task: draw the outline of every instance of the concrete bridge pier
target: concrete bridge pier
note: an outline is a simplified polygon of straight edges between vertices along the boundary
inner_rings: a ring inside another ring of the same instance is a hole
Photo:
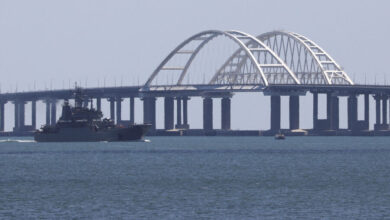
[[[14,129],[12,130],[16,131],[16,132],[25,130],[25,105],[26,103],[27,102],[18,100],[14,102],[15,108],[15,122]]]
[[[354,131],[359,130],[357,126],[358,117],[357,106],[357,96],[355,95],[350,95],[348,98],[348,104],[347,108],[348,112],[348,129],[352,131]]]
[[[152,124],[151,131],[155,131],[156,129],[156,98],[154,97],[144,97],[143,100],[143,110],[144,112],[143,117],[144,123]]]
[[[31,124],[32,130],[35,130],[36,128],[36,102],[34,99],[31,104]]]
[[[374,97],[376,104],[376,122],[374,125],[374,130],[378,131],[379,130],[389,130],[389,125],[387,121],[387,105],[388,97],[385,95],[378,95],[378,94],[374,96]]]
[[[15,115],[14,122],[15,120],[14,128],[14,132],[21,131],[23,128],[25,124],[25,104],[27,104],[23,101],[19,101],[19,100],[14,102],[14,111]]]
[[[289,120],[290,130],[300,129],[299,128],[299,96],[296,96],[294,95],[289,97]]]
[[[364,128],[365,130],[369,130],[369,94],[367,93],[365,94],[364,95]]]
[[[15,108],[15,125],[13,129],[14,132],[31,131],[36,129],[36,102],[37,101],[33,100],[31,106],[31,125],[26,125],[25,122],[25,106],[26,102],[24,101],[16,101],[14,102]]]
[[[19,128],[22,129],[24,128],[25,124],[25,106],[26,102],[23,101],[19,103]]]
[[[311,93],[313,94],[313,130],[318,130],[318,93],[316,92]]]
[[[46,100],[44,101],[46,105],[46,125],[50,125],[50,100]]]
[[[18,124],[19,129],[23,129],[23,128],[25,124],[25,106],[26,102],[22,101],[20,102],[19,103],[19,116],[18,114],[19,120],[19,126]]]
[[[230,130],[231,128],[231,101],[230,97],[223,97],[221,100],[221,129],[224,130]]]
[[[281,97],[278,95],[271,95],[271,123],[270,130],[276,132],[280,130],[281,126]]]
[[[130,124],[134,124],[135,120],[135,110],[134,97],[130,97],[129,103],[130,105]]]
[[[179,97],[177,97],[177,99],[176,97],[177,103],[176,108],[177,106],[176,116],[177,116],[175,128],[181,128],[182,124],[182,120],[181,122],[182,116],[182,112],[181,108],[182,102],[181,103],[182,99]]]
[[[375,101],[376,111],[376,123],[374,125],[374,130],[381,130],[381,97],[379,95],[375,95],[374,97]]]
[[[326,119],[318,119],[318,94],[317,92],[313,92],[313,130],[321,131],[322,130],[338,130],[339,128],[339,98],[333,94],[331,93],[326,93]]]
[[[57,105],[56,107],[57,103],[57,100],[51,100],[51,118],[50,123],[51,125],[55,125],[56,123],[56,119]]]
[[[329,93],[327,95],[327,118],[329,122],[329,129],[332,130],[338,130],[339,128],[339,98]]]
[[[170,130],[174,128],[174,98],[172,97],[165,97],[164,100],[164,129],[166,130]]]
[[[365,94],[364,99],[364,119],[362,120],[358,120],[358,100],[357,98],[358,94],[351,94],[348,98],[348,129],[352,131],[359,131],[368,130],[369,128],[368,120],[369,99],[369,94]]]
[[[112,98],[108,98],[108,100],[110,104],[110,118],[114,123],[115,121],[115,98],[111,97]]]
[[[0,132],[4,131],[5,129],[5,106],[6,102],[4,101],[0,101]]]
[[[14,104],[14,126],[13,131],[18,131],[19,127],[19,105],[18,101],[15,101]]]
[[[382,129],[386,130],[390,129],[389,128],[387,117],[387,106],[388,98],[385,94],[383,97],[382,95],[382,127],[383,125]]]
[[[211,97],[204,97],[203,100],[203,128],[206,132],[207,131],[213,130],[213,101]]]
[[[116,124],[120,124],[122,120],[121,118],[122,112],[121,106],[123,99],[121,97],[117,97],[116,100]]]
[[[176,104],[177,110],[177,115],[176,113],[177,119],[177,123],[175,126],[175,128],[180,129],[189,129],[188,118],[188,102],[189,98],[187,97],[178,97],[176,98],[177,102],[177,106]]]
[[[96,109],[99,111],[101,111],[101,99],[102,98],[98,97],[96,99]]]
[[[183,106],[183,123],[182,128],[187,129],[189,129],[188,118],[188,102],[189,98],[188,97],[184,97],[182,98]]]

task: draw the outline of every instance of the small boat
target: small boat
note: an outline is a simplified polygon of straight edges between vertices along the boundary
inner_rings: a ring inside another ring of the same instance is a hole
[[[284,140],[285,139],[285,135],[279,131],[279,133],[275,134],[274,138],[277,140]]]

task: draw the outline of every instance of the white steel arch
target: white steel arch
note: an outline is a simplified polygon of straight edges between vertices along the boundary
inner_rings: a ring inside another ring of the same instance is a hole
[[[259,66],[265,78],[266,78],[265,85],[274,84],[301,84],[296,76],[279,56],[265,44],[256,38],[246,33],[238,31],[231,31],[228,33],[233,33],[237,38],[242,39],[241,42],[244,45],[234,53],[230,57],[221,67],[214,76],[209,84],[227,84],[231,85],[240,84],[253,84],[257,83],[254,79],[252,70],[251,72],[251,65],[248,61],[248,56],[244,56],[243,51],[247,50],[256,62],[256,66]]]
[[[271,83],[279,83],[299,84],[299,80],[289,68],[271,49],[254,37],[245,33],[237,31],[227,31],[209,30],[197,34],[189,38],[176,47],[160,64],[149,78],[145,84],[145,87],[150,86],[158,74],[163,70],[180,71],[180,75],[176,85],[181,85],[189,67],[196,56],[203,47],[214,38],[218,36],[226,36],[238,45],[240,49],[230,58],[234,59],[239,54],[250,63],[249,66],[252,67],[251,72],[244,74],[241,68],[236,68],[234,72],[226,73],[228,72],[221,72],[222,67],[214,76],[209,84],[246,84],[244,83],[259,84],[268,86],[270,78],[274,79]],[[175,56],[178,56],[182,54],[190,54],[184,66],[176,67],[170,67],[165,65]],[[266,60],[264,62],[256,57],[256,51],[261,51],[269,53],[272,58],[270,62]],[[201,41],[191,50],[181,50],[187,45],[195,41]],[[277,68],[283,70],[275,73],[266,75],[264,71],[271,68]],[[274,82],[279,78],[285,81]],[[242,65],[239,67],[247,67],[249,65]],[[257,47],[248,47],[248,45],[253,45]],[[226,62],[224,66],[228,65]],[[281,77],[274,77],[276,76],[283,76]]]
[[[274,31],[259,35],[257,38],[266,44],[288,65],[298,78],[301,84],[347,84],[352,85],[354,84],[350,78],[328,53],[311,40],[297,33],[281,31]]]

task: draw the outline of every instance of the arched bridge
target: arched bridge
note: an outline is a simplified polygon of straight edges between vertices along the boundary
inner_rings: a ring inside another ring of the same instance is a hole
[[[180,44],[161,62],[147,81],[144,86],[144,90],[154,89],[152,88],[171,87],[190,88],[191,83],[184,82],[185,77],[189,75],[189,70],[195,59],[199,57],[202,51],[208,44],[212,44],[216,38],[225,37],[235,44],[236,48],[218,68],[210,75],[209,79],[199,85],[240,87],[247,85],[255,85],[262,88],[272,85],[354,85],[351,79],[328,53],[315,43],[309,39],[299,34],[290,32],[278,31],[269,32],[255,37],[249,34],[238,31],[225,31],[211,30],[199,33],[192,36]],[[158,77],[167,73],[175,76],[173,80],[168,84],[160,83],[156,80]],[[173,66],[169,65],[174,59],[182,61]]]
[[[376,107],[376,119],[374,127],[376,131],[390,131],[388,119],[388,97],[390,97],[390,86],[356,85],[342,68],[326,51],[313,41],[300,34],[286,31],[274,31],[255,36],[239,31],[230,31],[208,30],[194,35],[185,40],[170,52],[155,69],[143,86],[100,88],[84,88],[85,93],[92,100],[96,100],[96,108],[101,109],[101,99],[108,99],[110,106],[110,117],[118,123],[125,122],[121,118],[121,103],[124,98],[130,98],[130,123],[134,123],[134,98],[140,98],[143,102],[143,122],[153,124],[156,130],[156,98],[164,97],[164,130],[170,130],[174,128],[189,129],[187,103],[190,97],[203,97],[203,130],[208,131],[213,130],[213,99],[221,98],[221,130],[230,130],[230,108],[232,95],[236,92],[261,92],[270,96],[271,102],[270,131],[278,131],[281,127],[281,96],[289,96],[289,113],[290,130],[299,129],[299,97],[309,92],[313,94],[313,131],[339,131],[339,97],[348,96],[348,128],[350,132],[369,130],[369,96],[375,97]],[[0,94],[0,131],[4,131],[4,104],[12,100],[15,106],[15,123],[14,132],[36,129],[36,101],[43,101],[46,105],[46,124],[55,124],[57,100],[72,98],[72,90],[51,90],[42,91]],[[318,119],[318,96],[321,92],[327,95],[327,117],[323,119]],[[357,113],[357,99],[358,95],[364,95],[364,120],[358,120]],[[32,102],[32,126],[26,126],[24,120],[26,102]],[[174,103],[176,99],[176,126],[174,126]]]

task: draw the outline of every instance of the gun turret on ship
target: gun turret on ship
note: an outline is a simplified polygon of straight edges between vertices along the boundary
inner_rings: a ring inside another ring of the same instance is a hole
[[[74,94],[75,104],[73,108],[66,99],[62,108],[62,115],[55,125],[45,125],[34,133],[34,139],[38,142],[78,142],[85,141],[83,142],[104,141],[130,141],[142,139],[152,125],[148,124],[136,124],[125,126],[115,125],[113,121],[106,118],[102,119],[103,115],[101,111],[94,109],[91,101],[91,108],[86,105],[84,105],[86,98],[83,94],[81,88],[76,88]]]

